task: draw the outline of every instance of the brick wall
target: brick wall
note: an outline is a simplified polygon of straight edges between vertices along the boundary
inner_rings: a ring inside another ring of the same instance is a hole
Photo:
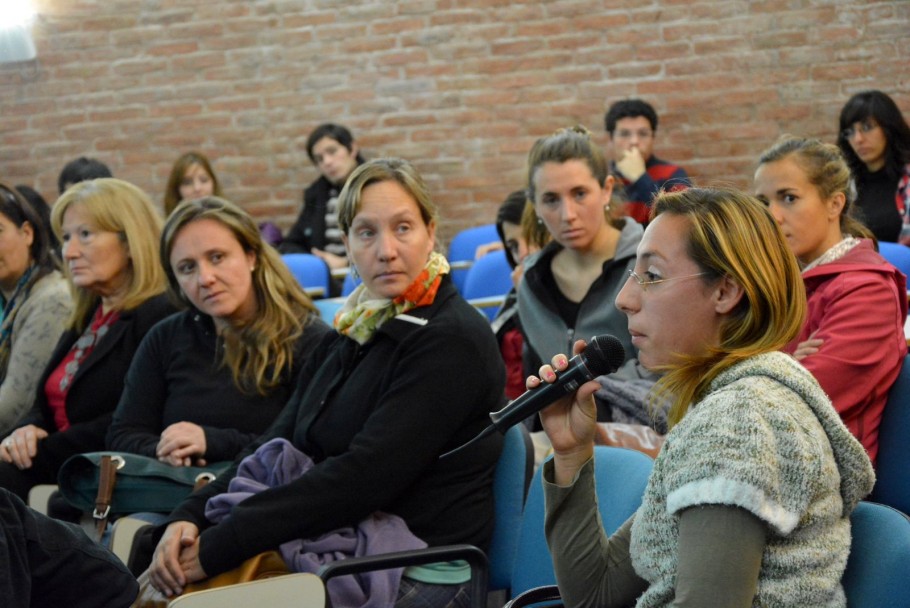
[[[317,124],[331,120],[351,126],[367,157],[397,155],[412,159],[427,179],[444,215],[443,238],[468,225],[491,221],[500,200],[524,183],[526,153],[535,138],[572,123],[584,123],[604,145],[603,112],[617,97],[640,96],[654,103],[662,119],[655,148],[660,156],[681,162],[700,184],[725,183],[748,188],[757,155],[781,133],[809,134],[834,141],[838,110],[851,94],[867,87],[884,89],[910,116],[910,3],[905,0],[854,2],[830,0],[563,0],[538,2],[507,0],[243,0],[32,0],[39,14],[33,29],[38,61],[0,66],[0,179],[32,185],[53,201],[57,174],[66,161],[81,154],[97,157],[160,201],[171,163],[184,151],[196,148],[210,156],[229,196],[254,214],[288,226],[298,212],[301,188],[317,176],[304,151],[305,136]]]

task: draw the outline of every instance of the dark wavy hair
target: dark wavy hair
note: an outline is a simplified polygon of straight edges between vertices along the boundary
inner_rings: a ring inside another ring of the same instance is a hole
[[[50,242],[50,229],[49,224],[42,220],[38,212],[15,188],[0,181],[0,212],[19,229],[26,223],[30,224],[33,234],[32,243],[29,249],[30,256],[33,262],[37,266],[39,277],[59,268],[57,260],[53,254]]]

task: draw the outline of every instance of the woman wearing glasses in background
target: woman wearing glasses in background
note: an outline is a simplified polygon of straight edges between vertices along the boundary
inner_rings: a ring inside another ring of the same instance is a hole
[[[861,209],[863,221],[880,241],[910,243],[910,128],[894,101],[882,91],[870,90],[855,94],[841,110],[837,143],[852,169],[857,189],[857,206]]]
[[[614,302],[625,315],[642,366],[661,373],[656,390],[672,402],[669,417],[672,428],[656,460],[640,508],[612,537],[605,538],[595,498],[594,459],[594,380],[540,413],[554,449],[554,459],[544,464],[547,539],[565,606],[676,606],[846,606],[841,580],[850,547],[850,512],[871,489],[875,477],[868,456],[837,415],[818,383],[799,363],[779,350],[799,334],[806,312],[804,288],[798,265],[773,217],[757,200],[733,191],[694,188],[657,197],[651,221],[638,248],[635,268]],[[527,381],[528,389],[553,380],[567,365],[567,355],[560,354]]]

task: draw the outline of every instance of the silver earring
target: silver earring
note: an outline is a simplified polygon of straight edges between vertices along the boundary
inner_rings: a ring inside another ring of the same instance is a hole
[[[349,268],[349,272],[353,279],[358,280],[360,277],[359,273],[356,266],[350,263]]]

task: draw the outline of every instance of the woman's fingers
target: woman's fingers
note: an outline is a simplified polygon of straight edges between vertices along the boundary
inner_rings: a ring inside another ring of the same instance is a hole
[[[149,571],[150,580],[153,586],[168,597],[181,593],[186,582],[186,578],[180,563],[180,555],[184,548],[192,545],[198,539],[198,528],[193,524],[180,520],[169,525],[156,548]]]

